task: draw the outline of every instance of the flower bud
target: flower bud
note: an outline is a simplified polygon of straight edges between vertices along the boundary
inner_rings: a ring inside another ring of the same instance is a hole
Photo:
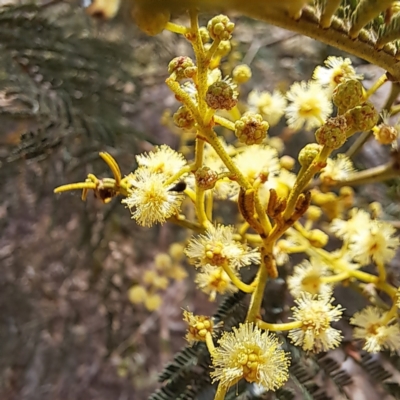
[[[167,10],[159,9],[155,10],[154,7],[149,6],[145,6],[142,4],[138,4],[133,7],[131,12],[131,16],[139,28],[141,30],[150,36],[154,36],[158,34],[163,31],[166,25],[170,19],[170,12]]]
[[[206,95],[206,102],[209,107],[215,110],[220,109],[230,110],[236,105],[238,101],[237,97],[237,93],[235,85],[224,80],[213,83],[209,86]]]
[[[269,128],[269,124],[263,120],[262,115],[248,112],[235,122],[235,134],[239,141],[248,145],[256,144],[260,144],[265,138],[267,134]]]
[[[343,207],[346,208],[350,208],[354,206],[354,201],[355,193],[353,188],[349,186],[345,186],[341,188],[340,187],[339,193],[340,201]]]
[[[130,288],[128,292],[128,297],[131,303],[135,304],[139,304],[144,302],[147,296],[147,292],[145,288],[144,287],[139,285],[135,285]]]
[[[334,89],[332,98],[333,102],[338,108],[338,114],[343,114],[347,111],[363,103],[364,101],[363,87],[359,80],[349,79],[341,83]]]
[[[184,254],[184,250],[185,246],[180,243],[176,242],[174,243],[172,243],[169,248],[169,253],[172,258],[176,261],[180,261],[183,258]]]
[[[324,247],[328,242],[329,238],[327,234],[322,231],[318,229],[313,229],[315,230],[310,231],[308,237],[308,239],[313,247],[320,248]]]
[[[373,128],[374,138],[381,144],[385,145],[393,143],[397,138],[398,137],[398,133],[397,129],[393,126],[383,123]]]
[[[206,27],[200,27],[199,30],[200,37],[203,44],[209,42],[210,38],[210,36]]]
[[[190,57],[183,56],[179,56],[171,60],[168,66],[168,72],[170,75],[175,74],[175,79],[178,81],[184,79],[191,78],[197,73],[197,68],[194,63]]]
[[[165,253],[160,253],[155,256],[154,261],[155,265],[157,270],[162,271],[168,270],[171,268],[172,264],[172,260],[169,254]]]
[[[186,106],[182,106],[174,113],[173,118],[173,120],[176,126],[182,129],[188,130],[194,127],[195,123],[195,120],[192,114],[187,108]]]
[[[228,40],[231,38],[231,34],[234,28],[235,24],[231,22],[227,16],[223,15],[218,15],[210,20],[207,25],[207,29],[210,35],[213,40]]]
[[[200,188],[204,189],[205,190],[213,189],[218,179],[218,174],[214,171],[209,168],[210,167],[203,166],[196,171],[195,176],[196,182]]]
[[[289,171],[292,170],[295,164],[295,159],[292,157],[288,155],[283,155],[279,160],[280,166],[285,169]]]
[[[346,119],[342,116],[336,116],[336,117],[328,119],[325,124],[320,127],[315,133],[316,140],[318,144],[328,147],[332,149],[337,149],[341,147],[345,143],[347,139],[347,128]]]
[[[310,143],[305,146],[299,153],[298,159],[301,166],[307,168],[309,167],[314,160],[318,155],[321,149],[320,145],[316,143]]]
[[[252,74],[251,70],[249,66],[245,64],[243,64],[235,67],[232,72],[233,81],[237,84],[241,84],[245,83],[251,78]]]
[[[229,40],[223,40],[225,41],[221,41],[219,45],[214,54],[215,57],[219,57],[222,58],[229,54],[232,48],[231,44]]]
[[[311,205],[308,209],[306,213],[306,217],[311,221],[315,222],[316,221],[320,218],[322,214],[322,210],[318,207],[313,205]]]
[[[145,300],[145,307],[146,307],[148,311],[154,311],[158,309],[161,306],[162,302],[162,298],[157,294],[151,294],[153,295],[148,295]]]
[[[376,124],[379,118],[379,114],[371,103],[367,103],[353,108],[346,112],[344,116],[346,119],[348,130],[347,135],[348,137],[352,134],[358,131],[368,131],[372,129]]]

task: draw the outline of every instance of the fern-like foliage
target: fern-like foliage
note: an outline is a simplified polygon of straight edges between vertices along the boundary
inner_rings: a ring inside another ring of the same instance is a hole
[[[134,105],[134,97],[127,89],[129,85],[140,86],[129,70],[132,59],[132,52],[129,46],[121,41],[111,42],[97,36],[81,9],[75,9],[65,4],[49,7],[44,7],[33,4],[0,6],[0,44],[2,55],[0,82],[0,120],[12,120],[19,126],[25,125],[27,129],[19,130],[20,136],[7,141],[17,144],[7,157],[10,162],[21,157],[28,158],[43,157],[61,144],[68,146],[66,139],[78,138],[84,142],[100,141],[105,144],[112,145],[117,135],[132,133],[133,129],[123,111],[123,107],[132,109]]]

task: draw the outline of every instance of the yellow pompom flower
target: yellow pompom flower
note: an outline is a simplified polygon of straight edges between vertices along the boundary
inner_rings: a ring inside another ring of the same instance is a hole
[[[198,286],[204,293],[209,295],[209,301],[215,301],[217,293],[222,294],[229,293],[227,292],[233,293],[238,290],[222,267],[217,268],[207,265],[202,268],[201,272],[198,273],[195,279],[195,282]]]
[[[221,384],[228,387],[236,383],[242,378],[249,382],[253,382],[264,387],[265,389],[274,391],[282,386],[288,380],[288,370],[290,363],[288,355],[280,347],[279,339],[274,335],[267,332],[264,332],[252,323],[240,324],[239,328],[234,327],[232,332],[225,332],[218,341],[219,347],[216,348],[212,355],[212,363],[215,370],[210,374],[214,382],[219,380]]]
[[[288,336],[296,346],[301,346],[306,351],[310,351],[317,353],[335,348],[340,344],[342,337],[341,332],[331,327],[331,322],[339,320],[343,310],[341,306],[335,306],[331,304],[333,300],[330,293],[316,296],[304,291],[299,298],[295,300],[297,306],[293,308],[293,319],[302,322],[302,326],[289,332]]]
[[[400,328],[398,324],[389,324],[393,321],[385,322],[385,317],[387,313],[376,307],[369,306],[357,313],[351,318],[350,323],[357,326],[354,330],[353,336],[356,339],[366,340],[363,349],[369,352],[378,352],[384,349],[387,349],[391,351],[398,351],[400,347]]]
[[[321,85],[314,81],[307,82],[303,81],[301,82],[295,82],[287,93],[287,99],[291,102],[285,109],[288,126],[295,130],[300,130],[305,124],[305,129],[310,130],[314,128],[317,128],[323,125],[332,112],[332,104],[325,89],[323,89]]]
[[[363,79],[363,75],[357,74],[349,58],[344,59],[341,57],[330,56],[324,61],[325,67],[321,66],[317,66],[314,71],[313,75],[313,79],[317,81],[321,86],[327,87],[330,92],[335,88],[342,82],[349,79],[359,80]]]
[[[260,263],[260,254],[258,250],[249,248],[246,244],[233,240],[234,228],[230,226],[218,225],[208,229],[205,235],[199,235],[191,239],[185,250],[185,253],[191,263],[198,267],[204,267],[208,265],[216,267],[220,267],[227,265],[235,269],[255,263]]]
[[[167,179],[166,175],[159,173],[153,173],[149,168],[141,167],[127,178],[132,188],[128,197],[121,201],[130,209],[132,216],[139,225],[150,227],[158,222],[163,223],[173,215],[179,213],[180,207],[184,197],[184,194],[171,190],[174,185],[165,186],[164,183]]]
[[[181,170],[187,163],[183,155],[177,152],[165,144],[160,146],[156,146],[154,150],[148,153],[144,153],[136,156],[137,164],[138,162],[139,167],[145,167],[149,169],[152,173],[158,173],[163,174],[168,177],[172,176]]]
[[[288,278],[288,287],[292,296],[296,298],[300,296],[302,292],[307,292],[313,294],[323,294],[330,293],[332,289],[331,285],[322,282],[321,278],[327,275],[327,268],[323,265],[318,265],[315,260],[304,260],[302,263],[294,267],[293,275]]]

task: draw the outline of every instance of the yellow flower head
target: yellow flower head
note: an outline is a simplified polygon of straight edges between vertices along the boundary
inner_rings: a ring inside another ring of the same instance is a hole
[[[305,129],[310,130],[314,128],[317,128],[324,124],[326,120],[332,112],[332,104],[328,97],[327,92],[317,82],[313,81],[303,82],[295,82],[287,93],[287,98],[291,103],[285,108],[288,125],[291,128],[295,130],[300,130],[305,124]]]
[[[207,265],[201,268],[203,269],[196,275],[195,281],[200,289],[205,293],[209,295],[209,301],[215,301],[216,293],[223,294],[230,292],[232,293],[238,290],[222,267],[217,268]]]
[[[281,387],[288,380],[288,369],[290,362],[288,355],[280,347],[280,343],[275,335],[264,332],[252,323],[240,324],[239,328],[234,327],[232,332],[225,332],[218,342],[219,346],[212,355],[212,363],[215,370],[210,374],[214,381],[219,381],[226,386],[231,386],[243,378],[249,382],[254,382],[262,386],[267,390],[275,390]]]
[[[157,147],[151,152],[142,154],[136,156],[137,164],[138,162],[139,167],[145,167],[149,169],[152,173],[159,173],[164,175],[167,177],[171,177],[184,167],[187,163],[183,155],[177,152],[165,144]]]
[[[259,174],[277,175],[280,170],[280,167],[277,150],[270,146],[266,145],[259,145],[255,144],[244,148],[242,152],[238,153],[233,159],[239,169],[248,180],[252,183],[261,175]]]
[[[342,338],[341,332],[331,327],[331,322],[339,320],[343,310],[340,306],[332,306],[333,299],[330,294],[317,295],[313,295],[304,291],[299,298],[295,300],[297,306],[293,308],[293,319],[302,322],[302,326],[289,332],[288,336],[296,346],[300,346],[305,350],[317,353],[337,347],[340,343]]]
[[[131,187],[130,195],[122,201],[132,212],[132,217],[136,220],[139,225],[146,226],[151,226],[158,222],[163,223],[173,215],[178,214],[184,195],[181,193],[170,190],[174,185],[165,186],[164,183],[167,179],[166,175],[159,173],[153,173],[149,168],[141,167],[127,178]]]
[[[351,159],[344,154],[338,154],[335,159],[328,158],[326,167],[322,171],[320,177],[322,184],[333,185],[339,181],[343,181],[347,179],[350,174],[354,172],[354,168]]]
[[[342,57],[329,56],[324,62],[326,67],[318,66],[315,69],[313,75],[313,79],[317,81],[321,86],[326,86],[332,92],[334,88],[342,82],[347,79],[355,79],[359,80],[363,79],[363,75],[357,74],[353,67],[350,59],[348,58],[343,59]]]
[[[189,259],[191,263],[198,267],[202,267],[209,265],[216,267],[220,267],[224,265],[228,265],[233,268],[237,269],[251,264],[260,262],[260,253],[255,249],[251,249],[246,245],[234,240],[233,237],[234,228],[230,226],[219,225],[209,228],[205,235],[199,235],[191,239],[185,250],[185,254]]]
[[[362,265],[366,265],[372,260],[379,264],[383,264],[389,262],[394,256],[400,243],[399,237],[394,235],[396,231],[392,224],[386,222],[375,220],[371,220],[369,224],[362,226],[362,230],[358,229],[357,233],[354,234],[349,245],[349,253],[353,256],[354,260]]]
[[[247,102],[251,111],[255,112],[260,113],[263,117],[269,124],[271,126],[276,126],[284,113],[284,110],[287,104],[285,97],[279,91],[275,90],[272,94],[266,91],[259,92],[254,90],[249,93]]]
[[[307,292],[313,294],[325,294],[331,292],[331,285],[322,282],[320,278],[327,274],[327,268],[322,265],[318,265],[314,259],[310,261],[306,260],[294,267],[293,275],[289,277],[287,282],[291,294],[296,298],[300,296],[302,292]]]
[[[354,315],[350,321],[350,323],[357,326],[354,330],[354,338],[365,340],[365,343],[363,349],[369,352],[378,352],[384,349],[387,349],[391,351],[398,351],[400,347],[400,328],[398,324],[390,324],[391,321],[385,321],[385,317],[387,313],[376,307],[369,306]]]

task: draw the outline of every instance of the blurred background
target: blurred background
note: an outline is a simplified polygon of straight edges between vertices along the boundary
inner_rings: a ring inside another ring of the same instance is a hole
[[[61,184],[82,181],[90,171],[101,178],[111,173],[97,154],[101,151],[112,153],[125,175],[135,168],[135,154],[150,150],[154,144],[166,143],[176,148],[180,139],[162,121],[165,110],[175,111],[179,105],[164,84],[168,62],[175,56],[193,54],[187,42],[169,31],[152,38],[142,34],[124,14],[107,23],[89,18],[79,1],[24,2],[2,0],[0,4],[0,353],[0,400],[7,400],[139,400],[146,399],[159,385],[157,375],[184,343],[185,327],[181,318],[181,308],[187,308],[196,313],[213,314],[217,305],[208,302],[207,296],[194,289],[191,269],[180,263],[181,277],[160,285],[158,292],[162,301],[158,306],[134,304],[129,300],[129,290],[133,285],[142,284],[145,271],[155,271],[154,257],[168,250],[173,240],[185,237],[181,229],[168,225],[147,229],[137,226],[117,199],[105,205],[91,195],[82,203],[79,191],[54,196],[53,189]],[[294,80],[310,79],[314,67],[331,55],[341,55],[338,51],[307,38],[253,20],[231,15],[237,25],[233,50],[224,60],[222,66],[227,72],[240,62],[249,63],[254,76],[243,88],[243,97],[252,89],[287,89]],[[279,136],[286,145],[286,153],[295,157],[302,145],[313,140],[313,134],[300,133],[295,136],[281,124],[270,131],[272,136]],[[388,186],[377,185],[359,190],[359,196],[367,202],[380,199],[396,213],[396,205]],[[371,166],[385,161],[388,154],[372,142],[366,145],[357,162]],[[365,74],[366,82],[375,80],[383,71],[353,58],[358,71]],[[388,88],[383,87],[373,100],[383,104]],[[368,399],[376,395],[371,389]]]

